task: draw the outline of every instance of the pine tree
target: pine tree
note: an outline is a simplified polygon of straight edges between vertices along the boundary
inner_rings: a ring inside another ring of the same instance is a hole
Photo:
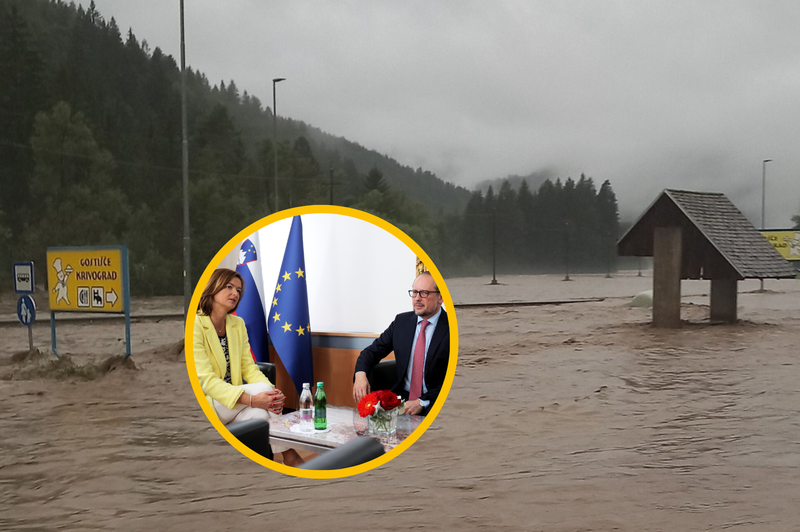
[[[519,257],[525,269],[530,268],[536,263],[535,245],[535,216],[534,207],[535,199],[529,188],[527,181],[523,179],[521,183],[517,196],[517,207],[520,217],[520,230]]]
[[[604,267],[610,272],[616,270],[616,261],[617,257],[616,246],[616,242],[619,237],[619,223],[618,206],[616,197],[609,180],[605,180],[602,185],[597,195],[598,229],[602,244],[599,254],[602,259]]]
[[[598,216],[596,204],[596,198],[597,192],[592,179],[581,174],[573,192],[571,219],[573,234],[572,232],[573,259],[576,265],[586,269],[596,269],[602,266],[602,261],[598,255],[601,248],[601,241],[598,226]]]
[[[384,179],[383,173],[374,166],[369,172],[364,179],[364,189],[368,192],[375,190],[382,192],[386,192],[389,188]]]
[[[326,195],[327,189],[321,179],[319,165],[314,155],[310,144],[304,136],[296,138],[292,147],[289,164],[291,170],[285,181],[284,189],[288,191],[289,206],[292,207],[311,204],[321,203]]]
[[[464,211],[463,221],[460,227],[461,231],[460,246],[465,257],[473,261],[480,262],[484,261],[485,246],[485,242],[480,240],[485,230],[486,222],[484,208],[484,199],[482,194],[479,190],[472,193]]]
[[[519,248],[521,243],[521,219],[517,201],[517,194],[511,186],[509,180],[504,180],[497,195],[495,219],[496,228],[495,232],[497,267],[498,271],[506,272],[518,269],[520,264]]]

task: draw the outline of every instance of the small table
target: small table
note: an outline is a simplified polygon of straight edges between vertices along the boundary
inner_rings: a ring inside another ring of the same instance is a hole
[[[358,437],[353,426],[353,420],[354,408],[350,407],[328,405],[327,410],[328,431],[297,432],[297,428],[300,424],[299,411],[284,415],[281,420],[271,421],[269,429],[270,433],[270,443],[319,454],[329,451]],[[369,435],[383,444],[385,450],[389,451],[398,445],[414,431],[424,420],[424,416],[408,415],[398,415],[396,434],[387,436]]]

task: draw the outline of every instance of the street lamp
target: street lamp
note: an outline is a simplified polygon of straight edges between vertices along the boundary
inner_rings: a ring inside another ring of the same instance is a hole
[[[565,254],[565,276],[563,281],[572,281],[569,275],[570,265],[570,225],[568,219],[565,223],[565,244],[564,248]]]
[[[765,229],[765,194],[766,172],[766,164],[773,161],[770,159],[764,159],[762,162],[762,194],[761,217],[761,231],[763,232]],[[764,292],[764,282],[763,277],[760,281],[760,291]]]
[[[277,146],[277,123],[276,100],[276,84],[287,79],[285,78],[275,78],[272,80],[273,90],[273,148],[274,170],[275,194],[275,212],[278,212],[278,169]]]
[[[492,285],[497,285],[499,284],[496,278],[496,206],[492,206],[492,259],[493,277],[490,283]]]
[[[181,118],[182,140],[182,177],[183,199],[183,281],[184,303],[184,312],[187,320],[191,296],[191,264],[190,241],[188,161],[187,105],[186,100],[186,80],[184,14],[184,1],[180,0],[180,48],[181,70]]]

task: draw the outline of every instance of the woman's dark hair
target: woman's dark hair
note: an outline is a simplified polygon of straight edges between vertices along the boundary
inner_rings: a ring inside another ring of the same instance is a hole
[[[242,284],[242,291],[240,295],[239,302],[241,302],[241,297],[244,293],[245,285],[242,276],[236,271],[224,268],[221,268],[214,271],[211,276],[206,287],[201,296],[198,310],[198,314],[210,316],[213,306],[213,298],[229,284],[233,278],[238,278]],[[229,313],[235,312],[238,307],[238,301],[237,304]]]

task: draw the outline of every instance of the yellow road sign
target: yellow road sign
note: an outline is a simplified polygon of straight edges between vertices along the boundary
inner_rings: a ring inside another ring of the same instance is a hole
[[[50,306],[51,311],[106,312],[119,313],[125,312],[128,285],[127,280],[128,269],[127,258],[127,248],[48,248],[47,253],[47,268]]]
[[[786,260],[793,261],[800,261],[800,230],[783,230],[779,231],[762,231],[762,233],[767,239]]]

